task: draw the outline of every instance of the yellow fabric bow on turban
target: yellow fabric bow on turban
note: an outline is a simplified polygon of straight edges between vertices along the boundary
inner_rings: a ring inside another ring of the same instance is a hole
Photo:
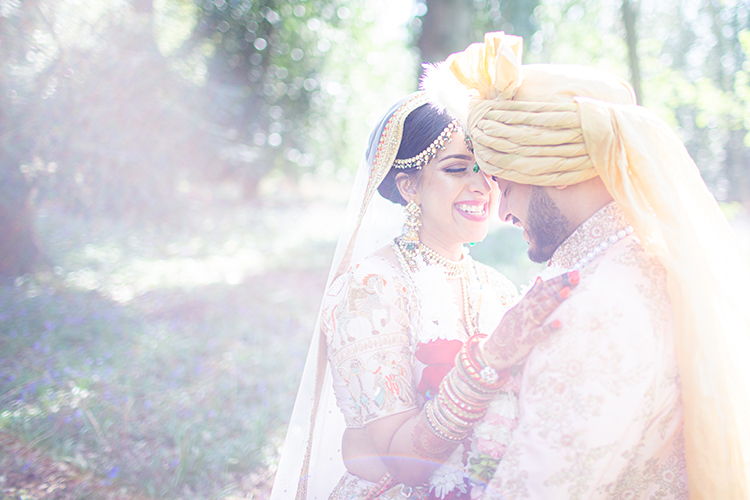
[[[599,176],[648,250],[658,256],[668,272],[669,293],[674,315],[677,353],[681,374],[686,458],[691,499],[750,499],[750,376],[746,356],[750,352],[749,273],[734,234],[681,141],[667,125],[649,110],[637,105],[630,85],[615,75],[585,67],[564,65],[521,65],[521,39],[502,33],[487,33],[484,43],[471,45],[465,52],[452,55],[440,68],[449,70],[469,94],[467,122],[479,166],[488,174],[519,183],[543,186],[570,185]]]
[[[520,77],[523,38],[497,32],[485,34],[485,43],[473,43],[465,51],[453,55],[446,61],[457,79],[467,88],[476,89],[480,98],[485,99],[511,99],[521,82]]]
[[[485,172],[520,183],[542,185],[562,185],[573,184],[593,178],[598,175],[588,153],[574,96],[583,95],[614,103],[635,104],[635,96],[630,86],[618,77],[586,68],[563,65],[530,65],[521,67],[522,38],[500,32],[485,34],[485,42],[472,44],[463,52],[454,54],[446,60],[445,65],[474,98],[470,100],[467,124],[471,132],[478,164]]]

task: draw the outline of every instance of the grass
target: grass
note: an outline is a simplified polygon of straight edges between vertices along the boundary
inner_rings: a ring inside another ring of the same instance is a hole
[[[178,499],[265,498],[268,494],[322,294],[345,200],[330,193],[266,197],[263,202],[250,205],[217,200],[205,192],[196,192],[179,220],[168,222],[90,218],[65,214],[51,205],[40,208],[38,223],[43,243],[55,267],[52,272],[23,277],[0,287],[0,489],[6,498],[69,498]],[[525,258],[526,244],[516,229],[494,224],[487,239],[471,249],[475,259],[497,267],[518,285],[524,285],[539,268]],[[73,477],[52,494],[48,477]]]
[[[112,486],[158,498],[210,498],[267,493],[299,381],[338,230],[339,205],[310,201],[300,204],[266,202],[250,206],[200,202],[177,224],[134,223],[77,217],[43,206],[38,226],[55,267],[52,274],[22,277],[0,290],[0,429],[54,458],[96,475],[101,486]],[[525,242],[513,231],[494,231],[488,240],[471,251],[489,263],[499,263],[520,272],[510,259],[522,261]]]
[[[314,234],[313,220],[298,216],[301,206],[265,204],[250,206],[202,204],[187,214],[181,226],[157,226],[78,218],[48,209],[40,211],[39,228],[53,261],[58,265],[52,274],[24,277],[0,289],[0,429],[56,460],[94,474],[102,487],[114,485],[155,498],[215,498],[266,493],[291,410],[334,243],[325,239],[326,229]],[[330,214],[331,207],[322,206],[310,213],[324,218]],[[305,257],[307,245],[317,246],[319,252]],[[290,234],[275,230],[282,223]]]

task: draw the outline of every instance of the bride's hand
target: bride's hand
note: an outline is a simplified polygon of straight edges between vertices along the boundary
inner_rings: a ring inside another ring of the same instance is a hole
[[[493,333],[482,342],[482,354],[488,365],[499,371],[509,368],[523,361],[534,346],[561,327],[559,319],[545,324],[545,319],[570,295],[570,290],[578,284],[580,278],[577,270],[546,281],[538,280],[528,293],[512,308],[508,310]]]

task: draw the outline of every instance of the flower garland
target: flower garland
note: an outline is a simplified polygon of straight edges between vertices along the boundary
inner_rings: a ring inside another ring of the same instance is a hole
[[[430,490],[436,499],[443,499],[454,490],[464,493],[470,490],[471,498],[476,498],[484,492],[484,488],[491,480],[510,442],[512,433],[518,422],[518,404],[517,395],[520,384],[520,373],[515,373],[510,378],[504,389],[491,403],[484,418],[474,429],[473,433],[469,438],[468,460],[464,465],[463,460],[466,449],[460,445],[449,459],[429,477]]]
[[[513,430],[516,428],[518,419],[518,403],[517,396],[521,381],[520,373],[515,373],[509,380],[504,389],[492,402],[484,419],[475,427],[471,442],[471,449],[468,455],[466,470],[472,485],[471,498],[476,498],[482,494],[486,485],[490,482],[510,442]]]

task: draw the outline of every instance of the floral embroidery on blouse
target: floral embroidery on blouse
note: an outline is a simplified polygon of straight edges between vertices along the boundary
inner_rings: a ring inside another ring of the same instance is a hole
[[[373,257],[368,262],[339,277],[343,284],[333,283],[325,299],[333,298],[333,302],[325,307],[321,327],[328,341],[330,364],[335,367],[334,386],[338,404],[344,415],[347,426],[360,428],[375,419],[408,410],[418,405],[411,370],[411,331],[408,305],[410,301],[408,284],[400,273],[385,259]]]
[[[348,427],[361,428],[373,420],[421,406],[436,388],[456,357],[449,354],[468,337],[461,323],[461,312],[457,306],[448,307],[443,292],[451,287],[436,285],[443,276],[428,272],[415,280],[396,265],[381,257],[372,255],[337,279],[329,288],[324,303],[321,328],[327,339],[337,401]],[[437,469],[430,478],[430,491],[439,499],[453,491],[466,493],[470,479],[488,478],[494,470],[508,443],[517,418],[517,400],[512,390],[517,390],[520,374],[510,378],[507,388],[490,406],[484,424],[478,424],[476,436],[458,449],[445,465]],[[472,279],[469,291],[480,331],[491,334],[503,314],[517,299],[516,287],[496,271],[470,260]],[[442,305],[433,294],[421,292],[424,287],[441,292]]]

